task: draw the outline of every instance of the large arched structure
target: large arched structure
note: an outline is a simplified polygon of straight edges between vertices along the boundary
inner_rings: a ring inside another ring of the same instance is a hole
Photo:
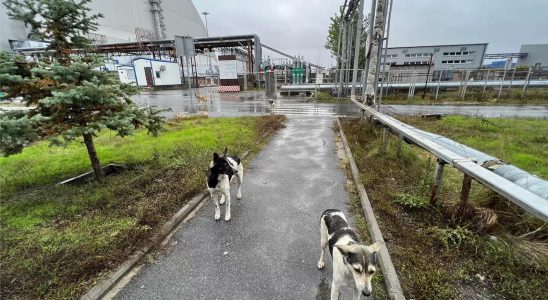
[[[99,20],[99,29],[89,37],[100,43],[134,42],[140,37],[148,40],[173,39],[175,35],[186,35],[196,37],[207,37],[207,32],[200,16],[191,0],[126,0],[122,1],[102,0],[93,0],[89,5],[93,13],[101,13],[105,17]],[[23,41],[27,40],[28,31],[22,22],[12,20],[8,18],[5,7],[0,4],[0,50],[10,50],[9,40]],[[30,45],[20,45],[25,48]]]

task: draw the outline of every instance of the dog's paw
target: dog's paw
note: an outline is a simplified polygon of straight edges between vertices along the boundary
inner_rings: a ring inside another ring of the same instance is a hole
[[[220,212],[219,214],[215,214],[215,220],[219,220],[221,216],[220,217]]]
[[[324,268],[325,264],[325,261],[319,261],[317,266],[320,270]]]
[[[237,198],[239,201],[242,197],[242,195],[240,194],[239,195],[238,193]]]
[[[224,219],[226,220],[224,221],[229,221],[231,219],[231,215],[230,214],[226,214]]]
[[[225,198],[224,197],[222,198],[221,199],[219,203],[221,205],[225,203]]]

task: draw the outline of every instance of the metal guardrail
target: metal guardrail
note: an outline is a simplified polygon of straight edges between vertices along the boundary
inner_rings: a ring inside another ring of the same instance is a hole
[[[548,222],[548,200],[502,177],[479,165],[474,160],[462,156],[454,152],[447,149],[414,131],[409,128],[411,126],[378,112],[367,106],[355,100],[351,100],[367,114],[374,117],[379,122],[390,129],[394,133],[402,138],[408,140],[433,154],[444,162],[451,165],[470,177],[483,184],[504,197],[546,222]]]
[[[471,81],[467,83],[467,87],[481,87],[485,86],[490,87],[498,87],[502,85],[507,88],[510,86],[515,87],[522,87],[526,84],[526,80],[506,80],[502,82],[499,80],[491,80],[485,81],[480,80],[476,81]],[[281,86],[281,91],[308,91],[317,89],[320,90],[332,90],[338,88],[337,84],[330,83],[326,84],[299,84],[297,85],[289,84]],[[462,82],[452,81],[447,81],[437,82],[435,81],[426,83],[426,88],[437,88],[438,86],[442,88],[457,88],[461,86]],[[399,83],[389,82],[383,84],[384,88],[408,88],[414,85],[420,89],[425,87],[425,83]],[[531,80],[526,85],[530,87],[537,87],[548,86],[548,80]],[[362,88],[362,83],[356,84],[356,88]],[[347,88],[351,89],[351,84],[349,84]],[[381,83],[377,84],[380,88]]]

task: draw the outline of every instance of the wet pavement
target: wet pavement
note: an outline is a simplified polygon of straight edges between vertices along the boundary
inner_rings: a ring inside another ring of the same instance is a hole
[[[242,189],[243,199],[232,199],[232,218],[228,223],[222,220],[214,221],[214,204],[208,199],[205,206],[173,235],[171,249],[146,265],[138,275],[117,295],[118,299],[329,299],[331,276],[331,259],[328,254],[326,268],[320,272],[316,266],[319,255],[319,218],[324,209],[335,208],[345,211],[349,197],[345,189],[347,178],[339,168],[333,129],[333,119],[328,117],[290,117],[286,128],[282,129],[249,165],[244,165],[246,172]],[[342,299],[351,299],[351,290],[344,290]],[[236,192],[233,185],[232,196]]]
[[[144,92],[131,98],[141,105],[155,106],[173,109],[164,115],[171,117],[182,112],[194,114],[205,110],[211,117],[256,115],[271,114],[278,114],[308,116],[359,116],[359,110],[356,106],[348,101],[344,100],[333,103],[317,103],[313,97],[294,96],[290,97],[279,96],[274,102],[274,109],[271,109],[269,102],[263,91],[232,93],[218,93],[216,88],[193,89],[190,93],[186,90],[179,90]],[[548,119],[548,106],[541,105],[508,106],[450,105],[383,105],[382,111],[393,114],[413,115],[430,114],[459,115],[491,117],[524,117]],[[193,93],[205,96],[209,99],[205,105],[200,106]]]

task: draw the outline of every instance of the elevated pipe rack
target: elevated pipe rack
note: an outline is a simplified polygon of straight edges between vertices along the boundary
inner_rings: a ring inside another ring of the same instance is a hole
[[[431,153],[444,162],[451,165],[467,175],[491,189],[542,220],[548,223],[548,199],[542,197],[508,180],[477,164],[475,159],[464,157],[429,139],[415,130],[415,128],[411,126],[376,111],[370,107],[355,100],[351,100],[368,115],[375,118],[379,122],[390,129],[390,131],[406,140],[411,142]]]

